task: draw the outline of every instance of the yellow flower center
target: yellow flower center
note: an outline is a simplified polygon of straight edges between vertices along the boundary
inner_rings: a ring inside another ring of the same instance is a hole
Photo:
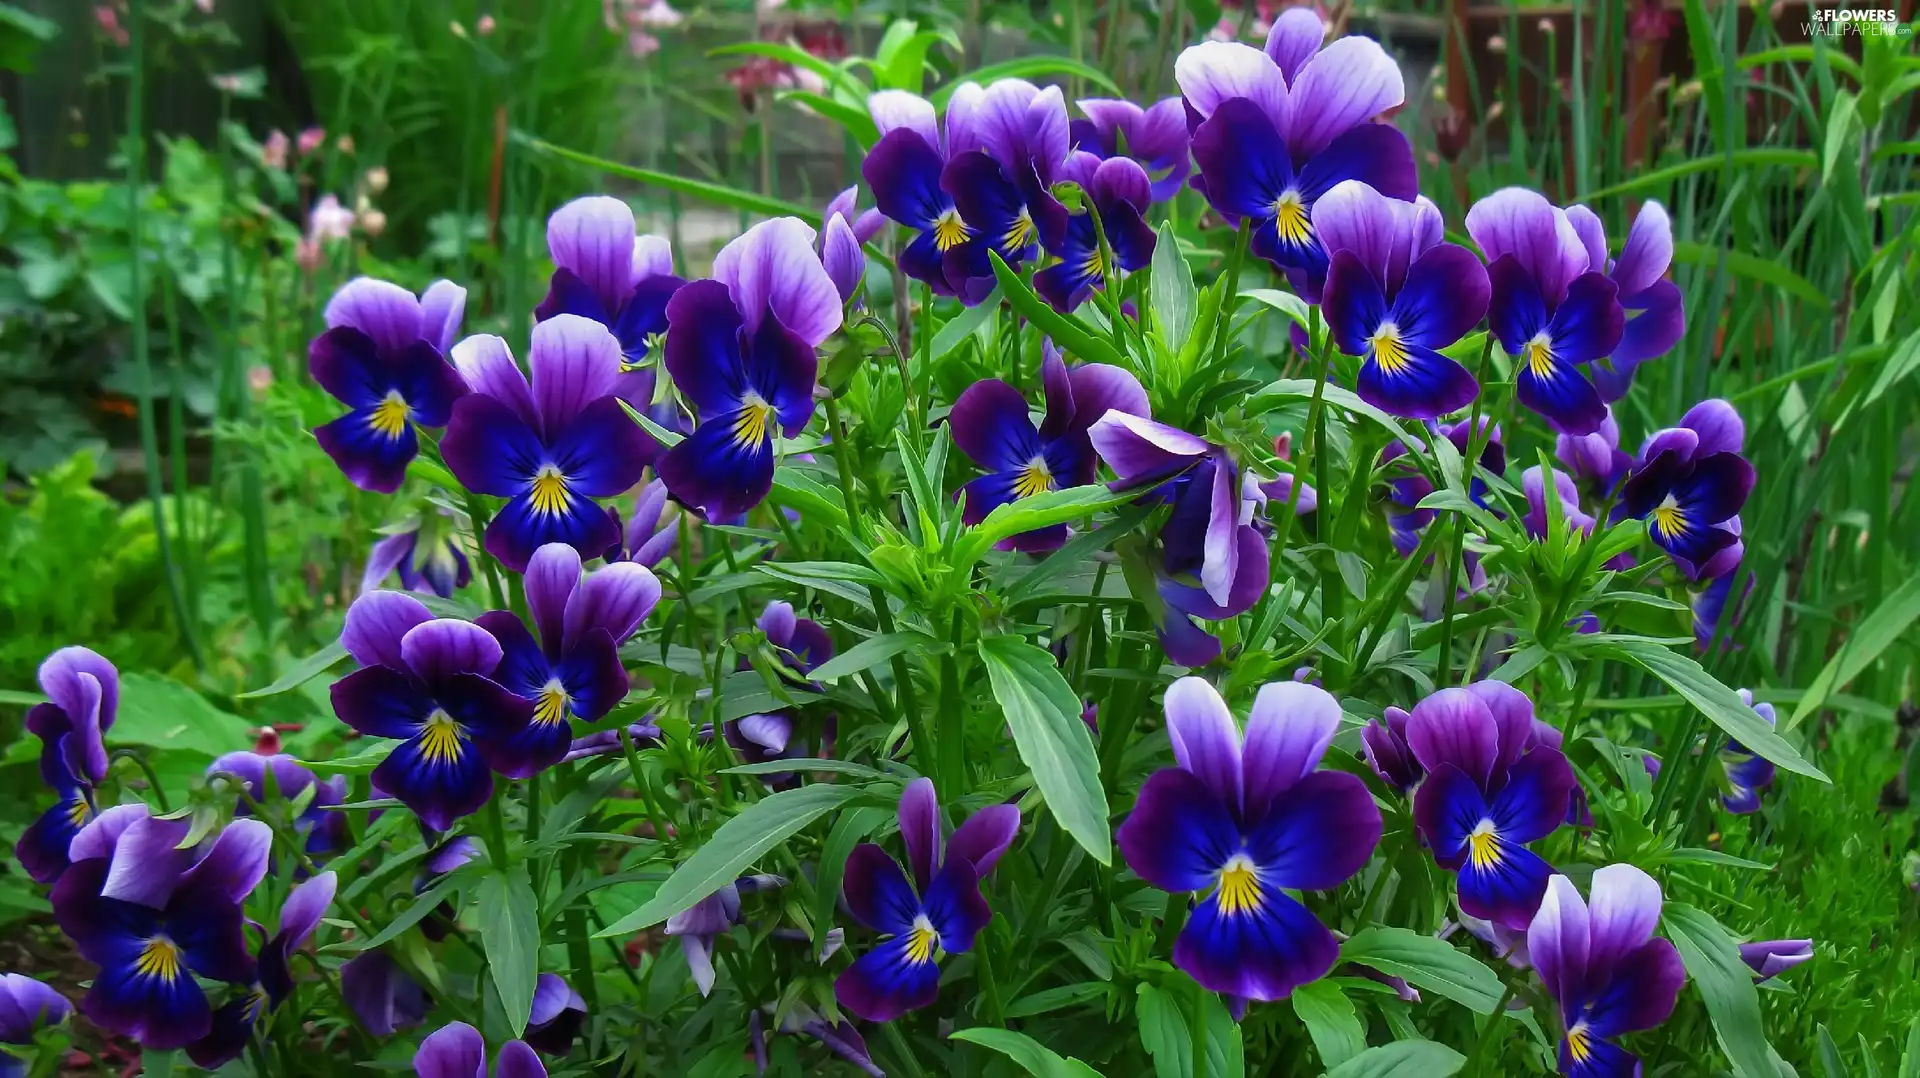
[[[411,411],[407,403],[398,390],[390,390],[388,394],[376,405],[369,419],[369,424],[375,432],[391,440],[399,438],[407,429]]]
[[[774,407],[756,394],[749,393],[733,420],[732,435],[737,444],[744,448],[759,448],[770,440],[772,426],[776,412]]]
[[[550,725],[566,722],[571,702],[571,698],[558,678],[549,680],[541,690],[532,721],[537,725]]]
[[[966,242],[970,238],[971,231],[961,218],[957,210],[949,208],[936,219],[932,226],[936,249],[945,252]]]
[[[1272,204],[1277,234],[1282,242],[1291,245],[1304,245],[1312,240],[1312,231],[1309,213],[1298,191],[1289,190],[1280,195]]]
[[[1550,338],[1543,332],[1535,337],[1526,344],[1524,351],[1526,365],[1530,373],[1537,379],[1548,379],[1554,375],[1556,358],[1552,349]]]
[[[76,828],[82,827],[92,819],[92,808],[84,796],[76,794],[66,806],[66,814],[68,822]]]
[[[1408,369],[1411,364],[1410,350],[1393,321],[1381,324],[1369,340],[1372,350],[1373,357],[1383,372],[1389,375],[1397,375]]]
[[[1668,494],[1664,500],[1652,509],[1652,527],[1664,537],[1671,539],[1688,530],[1687,513],[1678,503],[1674,495]]]
[[[421,755],[429,765],[451,764],[460,758],[468,734],[444,709],[436,709],[422,725],[418,734]]]
[[[1261,906],[1263,895],[1257,871],[1251,859],[1244,854],[1239,854],[1230,859],[1220,872],[1218,887],[1218,902],[1221,912],[1226,915],[1255,911]]]
[[[566,509],[570,501],[570,497],[567,479],[557,465],[545,464],[535,473],[530,492],[530,500],[533,511],[542,516],[558,515]]]
[[[1019,214],[1009,226],[1003,238],[1003,245],[1011,250],[1023,248],[1032,244],[1036,236],[1036,228],[1028,210],[1023,207]]]
[[[1576,1064],[1584,1062],[1593,1054],[1592,1036],[1588,1030],[1585,1022],[1579,1022],[1568,1030],[1566,1035],[1569,1057]]]
[[[1053,489],[1053,477],[1043,457],[1037,455],[1017,473],[1013,487],[1014,498],[1019,499],[1030,497]]]
[[[1468,836],[1468,854],[1471,864],[1478,869],[1487,869],[1496,866],[1501,860],[1498,838],[1494,823],[1491,819],[1483,819]]]
[[[182,976],[184,969],[184,957],[182,949],[164,935],[157,935],[146,940],[135,960],[135,973],[141,976],[158,978],[166,982],[171,982]]]
[[[909,963],[917,965],[932,961],[940,942],[940,935],[923,913],[916,917],[909,932],[906,949],[906,956]]]

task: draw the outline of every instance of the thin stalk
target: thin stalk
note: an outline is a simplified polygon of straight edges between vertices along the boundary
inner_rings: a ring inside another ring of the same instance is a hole
[[[949,798],[957,797],[967,792],[971,786],[965,762],[965,718],[961,703],[965,696],[959,674],[958,654],[961,646],[963,631],[962,611],[957,605],[953,612],[949,634],[950,649],[940,658],[941,691],[938,730],[941,771]]]
[[[234,195],[232,149],[225,125],[231,114],[231,96],[222,94],[222,129],[218,140],[221,190],[220,240],[222,287],[225,300],[225,321],[219,338],[226,406],[230,419],[238,423],[248,423],[251,410],[243,365],[238,345],[238,322],[247,282],[238,274],[230,222],[241,217]],[[254,619],[262,668],[270,665],[272,631],[277,612],[273,599],[268,550],[265,493],[253,447],[244,440],[235,448],[239,466],[244,559],[247,600]]]
[[[109,761],[117,759],[131,759],[147,780],[155,798],[159,803],[162,814],[169,813],[171,809],[168,797],[155,772],[145,759],[137,751],[130,749],[121,749],[113,752]]]
[[[1213,362],[1216,364],[1223,359],[1231,342],[1232,314],[1238,298],[1238,283],[1250,239],[1252,219],[1243,218],[1230,254],[1224,277],[1226,288],[1221,300],[1218,336],[1214,343]],[[1317,305],[1313,310],[1318,311]]]
[[[192,520],[186,495],[190,488],[186,444],[184,347],[181,338],[176,290],[171,274],[161,274],[163,305],[169,344],[168,459],[174,505],[175,534],[180,542],[186,607],[195,626],[199,625],[201,612],[199,559],[192,533]]]

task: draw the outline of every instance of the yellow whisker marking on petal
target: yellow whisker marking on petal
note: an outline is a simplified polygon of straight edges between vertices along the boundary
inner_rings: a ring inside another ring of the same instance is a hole
[[[466,731],[444,709],[436,709],[422,725],[417,735],[420,754],[427,763],[433,765],[453,763],[461,757],[467,737]]]
[[[1663,501],[1652,510],[1653,526],[1662,536],[1671,539],[1688,530],[1687,513],[1679,504],[1674,495],[1669,493]]]
[[[1573,1063],[1584,1063],[1593,1053],[1592,1037],[1587,1028],[1586,1023],[1580,1022],[1567,1030],[1566,1037],[1569,1056]]]
[[[1298,192],[1290,190],[1280,195],[1272,204],[1277,235],[1282,242],[1291,245],[1304,245],[1310,242],[1313,236],[1309,212]]]
[[[572,700],[559,679],[555,678],[549,680],[541,689],[532,721],[537,725],[546,726],[566,722]]]
[[[1384,373],[1391,376],[1401,374],[1411,366],[1411,353],[1394,322],[1382,323],[1369,339],[1374,359]]]
[[[749,393],[743,402],[743,406],[733,419],[732,435],[736,443],[743,448],[758,448],[770,440],[773,421],[776,414],[774,407],[756,394]]]
[[[1527,369],[1536,379],[1551,379],[1556,372],[1556,360],[1550,339],[1543,333],[1536,336],[1525,345],[1524,353]]]
[[[135,960],[135,972],[141,976],[156,977],[169,983],[180,977],[184,970],[184,956],[181,948],[164,935],[157,935],[146,940]]]
[[[535,474],[530,493],[531,507],[535,513],[545,516],[557,515],[566,509],[571,500],[566,477],[556,464],[545,464]]]
[[[940,943],[940,936],[925,914],[916,917],[909,932],[906,949],[906,958],[909,963],[917,965],[931,962]]]
[[[937,251],[945,252],[964,243],[970,238],[971,230],[962,219],[956,209],[949,208],[934,221],[931,227]]]
[[[368,421],[375,432],[391,440],[399,438],[406,430],[410,419],[411,409],[398,390],[391,390],[375,407]]]
[[[84,826],[92,817],[92,808],[84,796],[76,795],[67,806],[67,820],[76,828]]]
[[[1015,499],[1024,499],[1053,489],[1053,477],[1043,457],[1037,455],[1017,473],[1013,486],[1013,491]]]
[[[1023,248],[1033,243],[1036,236],[1036,228],[1028,210],[1023,208],[1006,231],[1003,238],[1003,245],[1011,250]]]
[[[1219,874],[1218,903],[1222,913],[1228,915],[1259,910],[1263,902],[1263,893],[1257,871],[1251,859],[1242,853],[1230,858]]]
[[[1497,866],[1502,860],[1496,828],[1491,819],[1483,819],[1468,836],[1468,859],[1475,868],[1484,870]]]

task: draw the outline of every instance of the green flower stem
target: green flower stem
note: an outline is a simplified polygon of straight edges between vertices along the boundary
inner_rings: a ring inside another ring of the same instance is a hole
[[[489,800],[484,810],[483,824],[486,830],[486,840],[496,869],[504,870],[508,865],[509,861],[502,804],[505,793],[503,789],[496,788],[494,795]]]
[[[961,796],[971,788],[965,761],[965,714],[961,706],[965,693],[959,674],[958,654],[963,640],[962,610],[957,606],[953,612],[949,636],[950,649],[940,659],[940,692],[938,725],[939,755],[944,788],[949,798]]]
[[[1214,342],[1213,363],[1217,365],[1223,359],[1231,343],[1232,314],[1238,299],[1238,283],[1249,244],[1252,224],[1251,219],[1243,218],[1230,254],[1225,273],[1226,290],[1221,299],[1219,322],[1215,324],[1217,336]],[[1313,310],[1317,313],[1317,305]]]
[[[1514,987],[1508,983],[1492,1013],[1488,1015],[1465,1065],[1460,1073],[1467,1075],[1474,1075],[1480,1073],[1477,1067],[1494,1038],[1493,1033],[1503,1024],[1508,1006],[1514,995]]]
[[[622,748],[631,778],[655,832],[655,838],[664,848],[669,842],[668,824],[653,795],[652,789],[647,781],[629,728],[624,724],[619,727],[617,736]]]
[[[123,748],[113,752],[110,758],[109,765],[113,760],[122,759],[132,760],[136,766],[144,775],[163,814],[171,812],[170,803],[164,788],[159,781],[157,775],[149,764],[136,750]]]
[[[490,518],[477,495],[468,490],[465,495],[465,504],[474,540],[477,558],[481,561],[491,600],[497,610],[506,606],[506,593],[501,585],[497,560],[485,548],[484,533]]]

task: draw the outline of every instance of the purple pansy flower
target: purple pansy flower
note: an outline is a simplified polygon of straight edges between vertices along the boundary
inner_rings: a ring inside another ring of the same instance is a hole
[[[1738,514],[1755,484],[1755,472],[1741,454],[1745,428],[1737,411],[1725,400],[1709,399],[1688,410],[1677,427],[1654,432],[1641,449],[1639,461],[1622,487],[1620,513],[1649,520],[1649,535],[1690,579],[1713,579],[1731,574],[1745,553]]]
[[[1356,386],[1362,399],[1394,415],[1427,420],[1464,408],[1478,395],[1479,387],[1467,368],[1440,352],[1471,330],[1484,316],[1490,295],[1486,272],[1473,252],[1442,240],[1445,225],[1437,208],[1425,198],[1410,202],[1387,197],[1358,180],[1346,180],[1328,191],[1313,205],[1310,222],[1330,260],[1323,295],[1323,309],[1333,341],[1347,354],[1363,358]]]
[[[501,658],[491,678],[534,706],[526,727],[507,738],[501,754],[513,762],[501,772],[520,779],[561,761],[571,745],[571,720],[597,722],[625,698],[630,684],[617,651],[658,604],[662,587],[649,569],[635,562],[613,562],[582,576],[581,556],[567,544],[553,543],[540,547],[529,561],[524,578],[527,604],[538,637],[511,611],[490,611],[473,623],[497,640]]]
[[[1220,642],[1193,622],[1194,618],[1220,621],[1250,610],[1270,586],[1270,548],[1251,518],[1258,502],[1257,485],[1246,483],[1223,449],[1186,432],[1117,409],[1109,411],[1089,428],[1089,438],[1097,453],[1117,474],[1114,489],[1142,489],[1148,501],[1166,502],[1173,508],[1159,536],[1160,556],[1155,589],[1164,608],[1157,630],[1163,649],[1174,662],[1193,667],[1205,666],[1220,655]]]
[[[1148,395],[1133,374],[1111,365],[1088,364],[1069,369],[1056,353],[1043,357],[1042,376],[1047,404],[1046,415],[1038,429],[1032,422],[1026,400],[1016,388],[996,378],[972,384],[954,403],[948,422],[956,445],[977,465],[990,470],[965,484],[963,522],[975,526],[999,506],[1042,493],[1091,483],[1095,479],[1096,463],[1088,429],[1110,410],[1142,417],[1148,413]],[[1065,543],[1069,529],[1063,524],[1011,537],[1001,546],[1034,554],[1054,549]]]
[[[1035,290],[1057,310],[1070,313],[1117,271],[1135,272],[1149,265],[1158,238],[1143,216],[1151,200],[1151,188],[1145,171],[1133,160],[1121,156],[1102,160],[1087,152],[1074,152],[1061,170],[1061,178],[1078,183],[1099,217],[1115,266],[1104,266],[1092,213],[1043,212],[1037,219],[1044,248],[1061,261],[1036,272],[1033,282]]]
[[[1736,740],[1729,739],[1720,756],[1729,789],[1721,798],[1723,807],[1729,812],[1738,815],[1753,814],[1760,809],[1761,793],[1774,782],[1778,771],[1773,763],[1758,755]],[[1737,691],[1743,703],[1757,714],[1771,727],[1777,724],[1775,707],[1769,702],[1755,702],[1751,691],[1743,688]]]
[[[1632,466],[1632,458],[1619,449],[1619,428],[1609,406],[1605,417],[1594,432],[1583,435],[1574,435],[1561,432],[1556,435],[1555,456],[1601,497],[1610,496]]]
[[[964,303],[977,303],[992,289],[994,278],[987,252],[994,252],[1014,268],[1036,254],[1039,239],[1049,232],[1067,232],[1066,212],[1049,192],[1067,158],[1069,147],[1068,123],[1063,94],[1058,87],[1039,88],[1020,79],[1000,79],[986,87],[973,114],[973,132],[980,144],[972,149],[949,148],[949,160],[942,171],[940,183],[980,242],[956,247],[942,258],[946,275]]]
[[[539,975],[524,1036],[526,1043],[540,1052],[550,1055],[563,1056],[569,1054],[587,1016],[586,1004],[582,996],[561,977],[549,973]]]
[[[346,801],[347,781],[345,774],[321,780],[292,756],[283,753],[267,755],[244,751],[223,755],[211,763],[205,772],[208,779],[222,774],[240,782],[246,794],[235,806],[235,816],[252,816],[255,806],[268,800],[268,774],[272,776],[274,798],[290,804],[311,787],[316,788],[300,816],[292,822],[296,834],[305,835],[307,853],[317,856],[341,848],[347,835],[346,817],[332,808]]]
[[[1069,132],[1074,148],[1104,159],[1125,157],[1135,159],[1153,176],[1150,191],[1151,201],[1167,201],[1176,196],[1191,170],[1185,106],[1179,97],[1170,97],[1144,108],[1130,101],[1117,99],[1082,99],[1075,102],[1085,118],[1070,120]]]
[[[1536,465],[1525,470],[1522,477],[1522,488],[1529,508],[1522,521],[1528,534],[1537,539],[1545,539],[1549,534],[1548,504],[1546,493],[1546,477],[1541,466]],[[1560,514],[1571,530],[1584,534],[1590,533],[1595,523],[1595,518],[1581,509],[1578,489],[1572,477],[1557,469],[1548,469],[1551,473]]]
[[[1425,775],[1424,769],[1408,745],[1407,733],[1410,716],[1405,710],[1394,706],[1384,708],[1384,719],[1370,720],[1361,732],[1362,755],[1376,775],[1395,792],[1403,796],[1415,787]]]
[[[797,1002],[788,1007],[778,1008],[783,1015],[777,1028],[778,1032],[812,1037],[834,1054],[871,1078],[886,1078],[886,1073],[874,1063],[863,1037],[850,1021],[829,1022],[805,1002]],[[756,1024],[754,1038],[757,1062],[764,1051],[765,1033]],[[777,1009],[769,1003],[764,1009],[771,1013]],[[760,1064],[760,1073],[764,1073],[765,1066]]]
[[[397,570],[401,588],[410,592],[435,594],[449,599],[456,590],[467,586],[472,580],[471,564],[456,535],[444,526],[444,514],[437,513],[407,523],[401,530],[376,542],[370,550],[361,585],[362,592],[378,590],[390,574]]]
[[[572,200],[550,216],[547,229],[548,248],[556,267],[546,296],[533,313],[539,322],[569,313],[602,324],[617,338],[624,370],[645,364],[658,338],[666,331],[665,310],[668,300],[685,282],[672,273],[672,253],[666,240],[652,236],[636,237],[636,221],[629,205],[609,196],[588,196]]]
[[[835,655],[834,643],[825,628],[811,619],[798,617],[790,603],[774,600],[767,604],[756,622],[770,645],[781,653],[783,662],[802,674],[809,673]],[[723,736],[746,764],[761,763],[789,756],[794,726],[793,717],[785,711],[747,715],[724,724]],[[768,784],[777,785],[782,781],[795,781],[793,776],[767,775]],[[740,665],[744,670],[749,664],[743,659]]]
[[[1410,556],[1418,546],[1420,532],[1436,518],[1436,510],[1420,507],[1420,503],[1435,490],[1424,474],[1413,468],[1410,459],[1394,470],[1389,493],[1389,523],[1394,547],[1403,556]],[[1479,421],[1486,432],[1478,467],[1494,475],[1504,475],[1507,464],[1502,429],[1486,416]],[[1438,426],[1439,435],[1448,439],[1463,457],[1470,450],[1472,430],[1469,421],[1463,421]],[[1475,472],[1469,484],[1469,497],[1483,508],[1491,509],[1487,501],[1487,484]],[[1380,459],[1383,466],[1410,453],[1407,446],[1395,440],[1382,450]],[[1469,553],[1467,560],[1470,574],[1478,574],[1478,557]]]
[[[865,256],[851,224],[841,215],[835,212],[825,220],[819,239],[819,254],[822,266],[843,303],[850,301],[861,284],[866,268]]]
[[[1678,953],[1670,941],[1653,936],[1664,903],[1658,883],[1632,865],[1616,864],[1597,869],[1592,878],[1590,904],[1582,900],[1569,878],[1554,874],[1526,936],[1530,958],[1560,1010],[1564,1033],[1559,1052],[1560,1071],[1578,1078],[1630,1078],[1640,1073],[1640,1061],[1614,1042],[1622,1034],[1657,1027],[1670,1015],[1686,975]]]
[[[134,1038],[149,1050],[179,1049],[207,1035],[213,1011],[197,978],[247,985],[254,982],[257,966],[244,940],[242,903],[265,874],[272,837],[269,827],[255,820],[233,820],[211,844],[180,850],[192,827],[191,821],[152,818],[144,804],[107,809],[72,840],[72,863],[49,896],[57,922],[84,958],[100,967],[81,1009],[92,1021],[108,1031]]]
[[[912,876],[911,883],[896,861],[877,845],[865,842],[853,850],[845,869],[843,897],[847,910],[865,926],[890,937],[862,956],[835,980],[835,997],[841,1008],[868,1021],[886,1021],[934,1002],[938,990],[940,954],[967,952],[992,915],[978,885],[1013,842],[1021,821],[1016,805],[992,805],[975,813],[942,844],[940,818],[932,781],[921,777],[906,786],[899,804],[899,827]]]
[[[425,1018],[428,1002],[423,988],[382,950],[364,951],[347,962],[340,969],[341,992],[362,1026],[375,1037],[386,1037],[401,1029],[419,1025]]]
[[[263,1032],[273,1010],[292,996],[294,985],[290,963],[292,954],[305,945],[336,896],[336,877],[331,871],[318,874],[292,888],[281,908],[279,930],[266,939],[258,955],[254,983],[236,986],[226,1002],[213,1011],[208,1033],[185,1048],[190,1059],[204,1069],[215,1070],[241,1055],[255,1032]]]
[[[1173,962],[1208,990],[1261,1001],[1285,999],[1296,988],[1326,975],[1339,956],[1333,933],[1287,891],[1331,891],[1361,871],[1381,838],[1382,818],[1363,782],[1351,774],[1316,769],[1340,725],[1340,705],[1319,687],[1291,681],[1268,684],[1258,692],[1243,735],[1227,705],[1209,683],[1190,675],[1168,688],[1164,709],[1177,765],[1150,776],[1116,838],[1128,866],[1152,886],[1171,893],[1202,892],[1207,896],[1193,909],[1174,946]]]
[[[741,877],[667,920],[663,928],[664,934],[680,938],[689,970],[697,989],[703,997],[710,995],[715,981],[712,950],[715,939],[724,934],[740,921],[741,896],[785,886],[787,881],[778,875],[761,874]]]
[[[1511,186],[1482,198],[1469,209],[1464,223],[1487,262],[1491,293],[1489,326],[1504,351],[1515,360],[1516,395],[1522,404],[1547,418],[1561,432],[1586,435],[1597,431],[1608,414],[1604,400],[1581,367],[1612,354],[1621,341],[1625,316],[1618,297],[1619,284],[1600,270],[1589,270],[1589,251],[1567,212],[1555,207],[1536,191]]]
[[[547,1070],[534,1049],[522,1040],[511,1040],[502,1045],[489,1072],[485,1042],[479,1031],[465,1023],[453,1021],[422,1040],[412,1061],[417,1078],[546,1078]]]
[[[328,329],[310,343],[309,371],[321,387],[351,410],[347,415],[313,430],[320,444],[350,481],[362,488],[388,494],[398,489],[418,448],[415,426],[443,427],[456,400],[468,392],[468,386],[445,358],[463,319],[466,290],[447,281],[436,282],[420,297],[390,282],[361,277],[347,283],[330,300],[324,313]]]
[[[349,609],[340,641],[362,668],[332,684],[330,694],[336,716],[362,734],[401,741],[371,775],[373,783],[411,808],[426,827],[439,832],[483,806],[494,790],[492,771],[521,776],[532,773],[526,757],[515,749],[516,739],[532,719],[536,704],[515,695],[491,677],[501,665],[503,650],[494,636],[478,625],[452,619],[437,619],[411,595],[383,591],[361,596]]]
[[[1568,208],[1565,214],[1588,252],[1588,270],[1604,273],[1615,283],[1620,304],[1626,317],[1620,339],[1609,356],[1595,361],[1589,371],[1603,400],[1613,402],[1624,396],[1639,364],[1667,353],[1685,334],[1684,298],[1675,283],[1664,278],[1672,260],[1674,244],[1669,216],[1659,201],[1647,201],[1637,211],[1618,260],[1610,258],[1604,226],[1597,215],[1583,204]]]
[[[1740,957],[1753,971],[1758,981],[1769,980],[1815,957],[1812,939],[1793,939],[1751,942],[1739,945]]]
[[[668,307],[669,334],[665,362],[678,391],[699,417],[695,432],[666,452],[656,470],[675,500],[711,518],[737,517],[761,502],[772,486],[775,430],[795,437],[813,415],[818,345],[842,325],[840,295],[813,252],[814,230],[795,218],[777,218],[756,225],[716,255],[712,279],[693,282],[678,292]]]
[[[1517,930],[1525,928],[1535,914],[1552,868],[1525,845],[1550,835],[1567,819],[1576,783],[1570,764],[1554,744],[1536,735],[1532,702],[1520,691],[1500,682],[1482,681],[1463,688],[1442,689],[1417,703],[1408,720],[1406,737],[1410,750],[1427,774],[1414,796],[1415,823],[1441,867],[1457,873],[1459,905],[1464,912]]]
[[[33,978],[16,973],[0,974],[0,1043],[30,1047],[41,1029],[62,1024],[72,1015],[72,1005],[59,991]],[[26,1075],[23,1062],[0,1052],[0,1076]],[[9,1065],[18,1068],[10,1071]]]
[[[25,728],[41,740],[40,771],[43,781],[57,796],[56,802],[23,832],[14,849],[22,867],[36,883],[53,883],[69,864],[69,847],[74,836],[95,817],[94,788],[106,777],[110,763],[103,736],[116,720],[120,686],[117,670],[109,661],[86,647],[70,646],[54,651],[39,667],[38,680],[49,701],[32,706],[25,718]]]
[[[1207,42],[1187,48],[1176,61],[1175,74],[1193,123],[1192,150],[1200,174],[1191,182],[1230,223],[1252,220],[1251,251],[1287,273],[1297,292],[1317,303],[1329,262],[1311,217],[1317,200],[1343,180],[1360,180],[1387,197],[1410,202],[1417,196],[1417,173],[1410,144],[1395,127],[1371,122],[1374,117],[1405,102],[1403,78],[1395,61],[1372,39],[1347,36],[1321,48],[1325,27],[1309,9],[1292,9],[1274,23],[1263,52],[1239,43]]]
[[[827,203],[822,215],[824,220],[830,220],[837,215],[847,220],[856,243],[863,245],[872,240],[885,224],[886,218],[876,207],[861,211],[857,207],[859,187],[855,185],[845,188]]]
[[[977,83],[963,82],[952,92],[947,105],[944,137],[931,102],[902,90],[884,90],[869,97],[869,110],[881,136],[862,163],[862,172],[882,215],[917,233],[898,255],[902,272],[929,285],[939,295],[961,295],[976,303],[992,291],[993,281],[950,277],[948,265],[963,271],[985,263],[985,242],[979,228],[964,220],[951,195],[941,185],[942,174],[949,159],[983,147],[975,125],[985,92]]]
[[[659,451],[657,442],[623,412],[617,392],[622,365],[619,343],[604,326],[574,314],[557,314],[533,327],[529,383],[501,338],[481,335],[467,338],[453,349],[454,362],[476,390],[457,404],[440,448],[448,468],[469,491],[508,499],[486,528],[485,548],[513,571],[524,571],[535,548],[550,542],[565,542],[585,556],[597,556],[620,538],[610,518],[592,499],[621,494],[634,485]]]
[[[678,538],[680,523],[678,511],[673,507],[665,483],[656,477],[649,481],[636,496],[631,517],[621,524],[618,510],[610,510],[622,537],[619,543],[609,548],[602,556],[607,562],[628,561],[651,568],[670,555]]]

